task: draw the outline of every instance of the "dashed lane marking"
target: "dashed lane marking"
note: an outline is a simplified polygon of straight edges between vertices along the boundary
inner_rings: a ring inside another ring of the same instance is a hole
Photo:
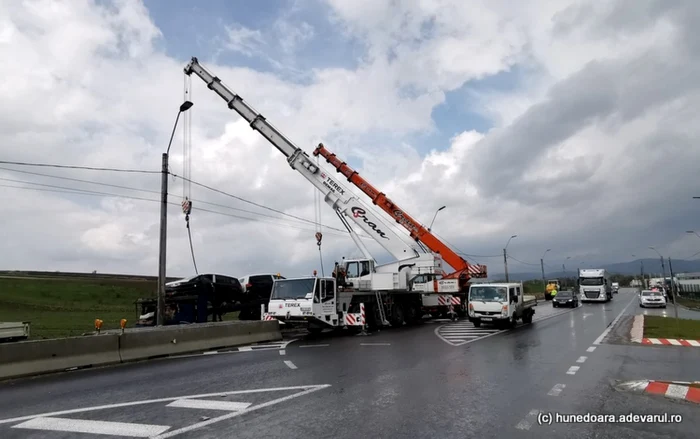
[[[586,361],[588,357],[584,356],[580,356],[577,360],[577,363],[584,363]]]
[[[566,386],[565,384],[556,384],[548,393],[549,396],[559,396]]]
[[[283,349],[279,351],[279,354],[282,356],[286,355],[286,353],[285,349]]]
[[[525,430],[529,430],[535,422],[538,416],[541,412],[540,410],[532,409],[524,419],[519,422],[516,426],[517,429]]]
[[[361,346],[389,346],[392,344],[388,343],[360,343]]]
[[[596,350],[596,346],[592,346],[588,348],[587,347],[587,352],[594,352]]]
[[[571,366],[566,373],[570,375],[575,375],[576,373],[580,368],[579,366]]]
[[[297,369],[297,367],[293,362],[289,360],[285,360],[284,363],[291,369]]]

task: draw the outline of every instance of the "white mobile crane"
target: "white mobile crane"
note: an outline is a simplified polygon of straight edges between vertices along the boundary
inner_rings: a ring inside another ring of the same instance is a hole
[[[394,327],[422,319],[424,300],[431,302],[435,293],[448,293],[446,304],[451,303],[449,293],[459,291],[455,280],[435,281],[433,291],[412,291],[411,276],[427,273],[443,273],[441,255],[420,253],[404,241],[349,190],[331,177],[331,173],[322,168],[300,148],[296,146],[239,96],[233,92],[198,62],[197,58],[193,58],[184,69],[186,75],[195,74],[206,83],[208,87],[226,101],[229,108],[234,110],[246,120],[286,157],[290,166],[301,174],[324,195],[324,201],[333,208],[364,255],[365,259],[343,261],[347,279],[327,278],[305,278],[277,280],[275,284],[268,309],[270,314],[281,320],[310,322],[310,329],[326,326],[345,326],[344,314],[357,314],[360,302],[366,305],[370,323],[381,324],[391,323]],[[351,220],[398,260],[388,264],[377,265],[375,260],[349,224],[347,218]],[[336,286],[337,281],[343,285]]]

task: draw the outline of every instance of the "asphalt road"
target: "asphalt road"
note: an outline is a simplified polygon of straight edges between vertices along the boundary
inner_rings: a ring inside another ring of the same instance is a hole
[[[0,438],[147,437],[218,438],[300,437],[371,438],[493,437],[526,438],[695,438],[700,424],[700,407],[660,398],[617,391],[611,386],[618,380],[658,379],[700,381],[700,348],[607,344],[625,315],[632,315],[639,310],[633,290],[624,290],[608,304],[585,304],[574,310],[552,309],[549,303],[538,305],[535,323],[505,332],[478,332],[461,322],[434,322],[417,327],[382,331],[368,336],[322,336],[294,341],[290,344],[170,359],[0,383]],[[682,424],[566,424],[538,425],[537,414],[550,412],[577,414],[649,414],[662,413],[683,414]],[[110,436],[55,431],[59,429],[114,433]]]

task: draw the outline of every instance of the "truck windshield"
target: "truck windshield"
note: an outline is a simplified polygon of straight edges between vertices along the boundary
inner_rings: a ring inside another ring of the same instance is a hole
[[[506,288],[502,287],[496,287],[488,286],[486,287],[471,287],[469,294],[469,299],[479,301],[502,302],[507,301],[507,293]]]
[[[604,284],[604,282],[602,277],[584,277],[579,279],[580,281],[580,285],[593,286],[600,286]]]
[[[281,300],[292,299],[304,299],[308,293],[313,293],[315,278],[309,278],[307,279],[281,279],[274,282],[273,290],[271,295],[271,299],[277,299]]]

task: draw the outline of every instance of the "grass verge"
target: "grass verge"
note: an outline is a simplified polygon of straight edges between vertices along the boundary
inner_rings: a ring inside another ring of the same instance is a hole
[[[644,316],[644,338],[662,338],[673,339],[700,340],[700,320],[678,319],[660,316]]]
[[[677,300],[679,304],[688,308],[692,310],[699,311],[700,311],[700,300],[696,300],[692,299],[677,297]]]
[[[102,278],[27,278],[7,278],[0,278],[0,321],[31,321],[31,339],[53,338],[80,335],[94,330],[94,320],[98,318],[103,320],[103,329],[118,329],[120,319],[127,318],[127,326],[132,326],[137,318],[137,311],[133,301],[141,297],[153,297],[157,284],[155,280]]]

